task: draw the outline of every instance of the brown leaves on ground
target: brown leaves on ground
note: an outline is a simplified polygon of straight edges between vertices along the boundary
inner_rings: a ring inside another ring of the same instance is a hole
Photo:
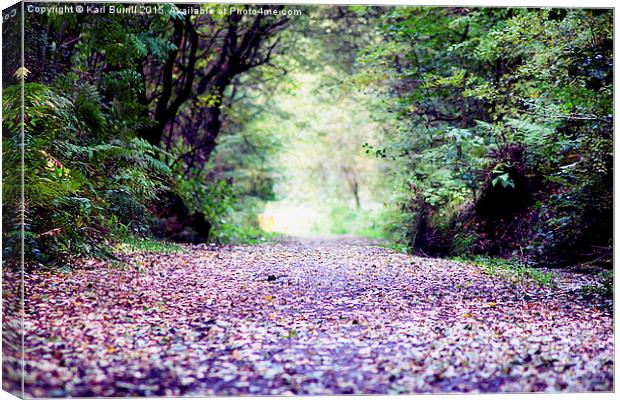
[[[413,257],[376,247],[360,245],[316,246],[291,243],[220,248],[188,247],[188,253],[170,255],[139,253],[126,255],[127,268],[91,261],[66,274],[38,272],[26,275],[25,366],[27,396],[222,395],[257,394],[265,395],[355,393],[477,392],[613,390],[613,349],[612,316],[574,297],[572,292],[524,284],[518,285],[484,275],[476,267],[448,261]]]

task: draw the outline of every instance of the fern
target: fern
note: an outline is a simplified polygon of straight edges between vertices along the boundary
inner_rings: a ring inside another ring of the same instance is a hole
[[[103,254],[104,237],[110,238],[116,234],[144,233],[150,203],[156,199],[158,194],[169,186],[171,171],[163,160],[167,155],[144,140],[110,133],[101,95],[93,84],[83,83],[66,97],[43,85],[33,83],[24,85],[25,119],[21,117],[20,87],[9,87],[3,92],[4,132],[3,141],[4,151],[3,196],[5,209],[16,211],[7,220],[23,221],[28,257],[54,259],[60,259],[79,254]],[[23,215],[19,211],[22,191],[20,173],[23,167],[25,177],[24,194],[26,201]],[[12,233],[7,230],[5,240],[10,241]],[[25,162],[22,168],[22,148]]]
[[[105,117],[102,108],[102,101],[101,96],[95,86],[89,83],[85,83],[79,88],[77,96],[75,99],[75,107],[77,115],[94,133],[100,133],[105,126]]]

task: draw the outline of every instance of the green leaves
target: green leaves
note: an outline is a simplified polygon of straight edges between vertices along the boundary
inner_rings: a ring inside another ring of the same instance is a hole
[[[420,87],[426,89],[435,88],[441,86],[450,86],[454,87],[459,88],[463,87],[466,71],[463,69],[454,69],[450,76],[439,76],[432,74],[426,74],[425,77],[424,82]]]
[[[604,11],[593,13],[586,10],[534,9],[475,9],[399,7],[382,17],[381,40],[370,45],[358,58],[360,83],[374,85],[381,100],[376,102],[375,115],[386,127],[386,145],[381,147],[383,154],[394,155],[400,177],[399,202],[402,211],[412,209],[410,224],[415,227],[420,210],[431,210],[433,227],[450,226],[458,221],[467,226],[462,234],[476,234],[469,231],[479,220],[473,205],[485,196],[486,191],[502,192],[523,190],[542,204],[539,215],[530,219],[541,224],[528,230],[549,233],[544,240],[531,238],[523,231],[512,246],[515,251],[532,240],[554,249],[554,242],[576,243],[576,237],[553,234],[543,221],[553,221],[554,214],[563,214],[550,199],[559,191],[581,203],[578,210],[612,210],[607,206],[592,206],[597,200],[589,194],[607,192],[602,198],[609,198],[611,156],[609,115],[613,115],[611,105],[611,13]],[[503,205],[495,204],[496,212],[501,214]],[[582,215],[572,215],[572,221],[582,220]],[[536,184],[540,178],[546,183],[541,187]],[[451,240],[432,237],[429,241]]]
[[[503,173],[498,175],[493,179],[492,180],[492,185],[496,186],[496,185],[500,184],[501,186],[505,188],[510,187],[515,188],[515,184],[511,177],[509,173]]]
[[[141,230],[140,226],[145,223],[146,208],[169,183],[171,170],[163,160],[165,153],[141,139],[134,138],[126,140],[115,138],[104,128],[108,126],[101,95],[95,86],[85,82],[77,88],[74,102],[58,93],[56,89],[35,83],[27,83],[24,87],[24,178],[24,194],[29,210],[26,231],[32,234],[30,247],[37,251],[41,250],[49,262],[65,257],[100,251],[102,236],[112,231],[125,233],[132,229]],[[4,143],[6,172],[3,178],[4,205],[15,204],[20,195],[21,184],[18,174],[8,172],[20,170],[20,158],[21,134],[19,125],[21,108],[16,100],[20,88],[12,87],[3,91],[4,109]],[[50,236],[44,232],[56,232]]]

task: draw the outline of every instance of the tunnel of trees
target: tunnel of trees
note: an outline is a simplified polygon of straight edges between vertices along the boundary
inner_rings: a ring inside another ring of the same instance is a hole
[[[152,4],[140,14],[138,4],[22,3],[3,11],[3,180],[2,363],[3,389],[21,398],[77,397],[470,393],[499,392],[612,392],[614,387],[613,235],[613,9],[594,9],[280,5]],[[22,6],[25,51],[21,60]],[[59,12],[80,5],[82,12]]]
[[[3,86],[3,233],[5,258],[17,253],[23,222],[26,258],[32,267],[65,263],[77,256],[111,257],[113,246],[131,238],[153,238],[192,243],[231,243],[259,241],[272,235],[259,227],[259,215],[288,193],[295,193],[299,203],[329,204],[326,216],[314,228],[318,232],[351,233],[379,238],[412,252],[434,256],[490,255],[518,259],[532,265],[557,266],[612,267],[613,105],[612,11],[576,9],[442,8],[344,6],[272,6],[269,15],[226,11],[230,6],[214,6],[218,13],[195,14],[186,6],[163,5],[158,14],[27,14],[24,69],[15,57],[4,57]],[[21,214],[19,167],[23,124],[25,202]],[[16,24],[4,23],[5,39],[19,34]],[[22,79],[25,117],[20,119]],[[5,55],[15,49],[4,39]]]

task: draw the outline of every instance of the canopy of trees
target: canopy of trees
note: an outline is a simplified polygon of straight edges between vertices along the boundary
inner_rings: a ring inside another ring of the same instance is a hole
[[[610,262],[612,241],[613,165],[613,14],[610,10],[329,6],[263,6],[274,13],[225,12],[231,6],[205,5],[217,11],[209,14],[187,13],[188,6],[160,5],[161,13],[26,14],[25,68],[5,56],[3,93],[4,255],[14,254],[23,222],[26,258],[40,264],[85,254],[105,257],[110,246],[129,237],[158,237],[191,242],[256,240],[267,235],[259,229],[257,215],[275,201],[323,204],[334,233],[354,232],[387,239],[428,255],[490,254],[550,265]],[[20,150],[24,145],[24,209],[20,213]],[[10,22],[3,25],[5,37],[19,35]],[[18,53],[5,41],[5,54]]]

